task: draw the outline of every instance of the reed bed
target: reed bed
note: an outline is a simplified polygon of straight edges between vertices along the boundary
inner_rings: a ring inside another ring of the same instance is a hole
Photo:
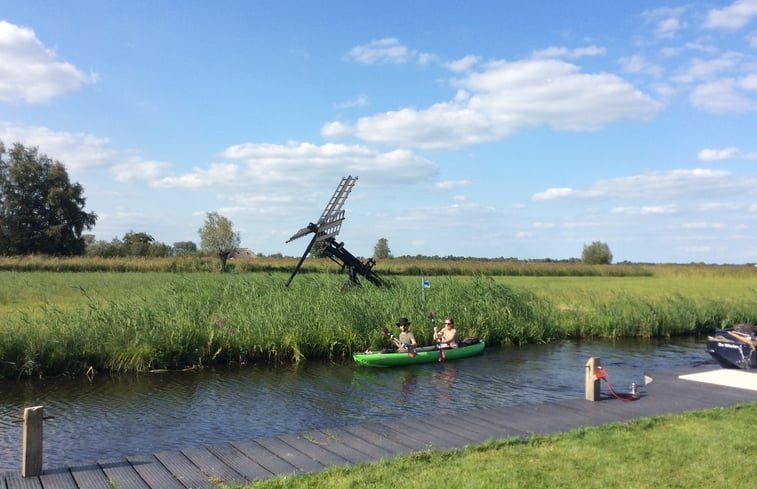
[[[696,335],[730,323],[757,320],[757,296],[753,275],[662,277],[493,277],[482,275],[469,277],[431,276],[432,288],[421,290],[419,277],[388,277],[389,287],[377,288],[369,284],[340,292],[346,275],[333,273],[303,274],[286,287],[287,272],[230,273],[0,272],[0,310],[5,318],[0,325],[0,379],[82,373],[91,368],[99,371],[130,372],[256,362],[301,362],[308,359],[346,360],[353,351],[390,346],[379,331],[384,325],[392,328],[398,316],[408,316],[420,344],[430,344],[432,325],[441,325],[444,315],[454,316],[462,336],[479,337],[493,345],[549,342],[563,338]],[[428,319],[429,311],[436,311],[436,323]]]

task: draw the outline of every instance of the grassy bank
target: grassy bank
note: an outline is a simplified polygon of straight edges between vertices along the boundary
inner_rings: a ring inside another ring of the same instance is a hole
[[[262,481],[249,485],[244,489],[353,488],[388,488],[407,487],[436,489],[440,487],[497,488],[651,488],[658,489],[703,487],[752,488],[755,475],[753,454],[757,452],[757,439],[751,433],[750,428],[757,417],[757,402],[733,407],[642,419],[626,423],[581,429],[564,434],[498,441],[467,448],[461,452],[418,452],[387,461],[351,467],[333,467],[319,473],[301,477],[289,476]]]
[[[380,348],[386,340],[378,332],[383,325],[392,325],[398,316],[407,316],[421,345],[431,343],[430,309],[439,316],[454,315],[463,336],[478,336],[492,345],[547,342],[563,338],[680,335],[705,334],[724,324],[757,320],[757,298],[755,277],[737,267],[733,273],[723,273],[717,268],[698,273],[694,271],[681,276],[661,270],[660,275],[634,276],[537,277],[533,276],[427,276],[433,285],[422,296],[418,277],[389,276],[390,288],[376,288],[369,284],[340,293],[345,275],[333,273],[299,275],[289,288],[284,287],[287,272],[181,273],[150,272],[130,273],[102,272],[59,273],[49,272],[0,272],[0,378],[82,373],[90,367],[101,371],[136,372],[159,368],[181,368],[221,363],[294,362],[315,358],[348,359],[352,351]]]

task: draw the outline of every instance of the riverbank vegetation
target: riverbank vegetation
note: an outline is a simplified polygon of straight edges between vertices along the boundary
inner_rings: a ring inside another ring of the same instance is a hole
[[[440,487],[491,488],[579,487],[586,488],[668,488],[713,487],[746,488],[754,485],[753,455],[757,450],[757,439],[753,436],[745,436],[744,427],[750,425],[757,416],[757,402],[733,407],[640,419],[629,422],[585,428],[561,434],[494,441],[462,450],[441,452],[427,451],[413,453],[388,460],[351,467],[332,467],[318,473],[304,476],[283,476],[246,485],[243,489],[262,489],[328,487],[333,489],[358,487],[375,489],[405,487],[436,489]],[[728,463],[720,463],[725,455]]]
[[[340,292],[345,277],[329,260],[328,272],[299,274],[288,289],[284,285],[290,271],[243,271],[239,267],[227,274],[201,272],[185,273],[144,271],[140,273],[103,272],[0,271],[0,379],[82,373],[86,371],[131,372],[257,362],[300,362],[307,359],[349,360],[351,352],[388,346],[379,331],[382,326],[392,326],[399,316],[408,316],[420,344],[431,344],[430,310],[436,312],[438,326],[442,317],[453,314],[462,336],[481,337],[490,345],[541,343],[567,338],[651,337],[706,334],[723,325],[757,320],[756,272],[753,267],[655,266],[631,268],[633,273],[618,276],[605,270],[618,265],[596,267],[596,274],[578,275],[561,272],[565,264],[556,265],[557,277],[523,273],[507,275],[473,273],[456,275],[424,273],[432,287],[420,288],[420,276],[383,274],[390,286],[381,289],[368,284]],[[60,260],[68,271],[76,259]],[[216,258],[209,259],[210,268],[217,268]],[[46,267],[58,260],[49,258]],[[541,273],[545,264],[534,267]]]

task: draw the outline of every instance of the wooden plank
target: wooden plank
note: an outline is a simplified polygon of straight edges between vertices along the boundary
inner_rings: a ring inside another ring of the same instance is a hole
[[[386,457],[390,457],[394,455],[393,453],[386,450],[382,447],[369,442],[341,428],[330,428],[327,430],[319,430],[330,436],[334,436],[338,442],[342,443],[358,451],[366,454],[370,460],[376,461]]]
[[[425,442],[414,437],[407,433],[398,431],[387,427],[388,426],[375,423],[369,423],[361,425],[365,429],[372,431],[380,436],[388,438],[394,442],[407,447],[407,451],[419,451],[424,450],[428,447]]]
[[[325,466],[337,466],[349,464],[347,460],[340,456],[320,446],[311,439],[300,434],[284,434],[277,437],[287,444]]]
[[[70,466],[71,473],[77,485],[81,489],[112,489],[108,482],[106,475],[98,464],[81,464],[81,465]]]
[[[42,486],[39,477],[33,476],[26,477],[22,477],[20,472],[16,473],[12,473],[7,476],[5,481],[8,489],[42,489]]]
[[[420,439],[427,442],[432,449],[457,449],[469,443],[467,439],[464,439],[448,431],[443,431],[432,426],[404,420],[403,418],[392,421],[392,425],[398,429],[402,429],[409,435]],[[389,425],[386,421],[381,423]]]
[[[211,445],[205,447],[227,465],[243,476],[246,480],[251,481],[270,478],[273,474],[262,466],[245,455],[230,443],[225,444]]]
[[[342,442],[335,434],[318,430],[313,430],[304,433],[303,436],[306,436],[322,447],[338,455],[351,463],[357,464],[375,459],[372,457]]]
[[[143,455],[138,455],[128,456],[127,459],[134,469],[151,488],[156,489],[186,489],[155,456],[150,454]]]
[[[232,442],[232,445],[240,451],[246,456],[256,462],[274,475],[290,474],[297,473],[297,467],[271,452],[259,444],[254,441],[243,441],[241,442]]]
[[[450,421],[450,422],[439,425],[433,418],[427,417],[414,417],[405,420],[410,424],[415,424],[418,429],[427,430],[437,430],[442,433],[459,437],[464,444],[481,443],[478,436]]]
[[[68,467],[60,467],[55,469],[45,470],[40,478],[43,488],[66,489],[79,489]]]
[[[106,476],[111,486],[115,486],[119,489],[150,489],[137,472],[125,458],[112,458],[98,461],[99,464]]]
[[[493,439],[493,434],[492,425],[482,420],[469,416],[465,412],[461,413],[453,413],[446,416],[446,418],[449,422],[453,423],[461,429],[473,436],[478,440],[476,443],[481,443]]]
[[[209,481],[208,477],[183,454],[177,451],[163,451],[155,454],[156,458],[163,464],[170,473],[186,487],[190,489],[218,489]]]
[[[528,435],[528,433],[520,430],[500,419],[497,416],[485,413],[481,410],[474,410],[466,412],[466,416],[479,420],[490,425],[494,434],[499,438],[521,437]]]
[[[181,452],[205,474],[209,477],[212,482],[221,482],[227,484],[242,484],[248,482],[246,479],[222,461],[205,447],[194,447],[180,450]]]
[[[362,425],[352,425],[343,427],[344,430],[365,441],[366,442],[381,448],[385,452],[387,457],[393,457],[401,453],[406,453],[408,448],[391,440],[384,435],[379,433],[374,430],[370,430]]]
[[[326,466],[304,454],[278,438],[272,437],[267,437],[258,439],[255,441],[265,448],[296,467],[300,473],[304,473],[317,472],[323,470]]]
[[[0,472],[0,489],[7,489],[6,480],[7,474],[4,472]]]

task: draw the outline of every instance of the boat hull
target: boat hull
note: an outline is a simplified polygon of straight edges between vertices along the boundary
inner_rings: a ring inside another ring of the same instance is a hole
[[[430,363],[439,361],[439,350],[435,347],[417,348],[414,356],[408,353],[390,352],[383,352],[367,353],[357,352],[353,354],[353,359],[360,365],[372,367],[389,367]],[[485,345],[485,341],[480,341],[474,344],[452,349],[443,349],[444,357],[443,362],[452,361],[477,355],[483,352]]]
[[[715,360],[724,368],[757,369],[757,339],[754,332],[737,331],[733,329],[717,330],[715,336],[708,336],[707,347],[707,351],[711,356]]]

